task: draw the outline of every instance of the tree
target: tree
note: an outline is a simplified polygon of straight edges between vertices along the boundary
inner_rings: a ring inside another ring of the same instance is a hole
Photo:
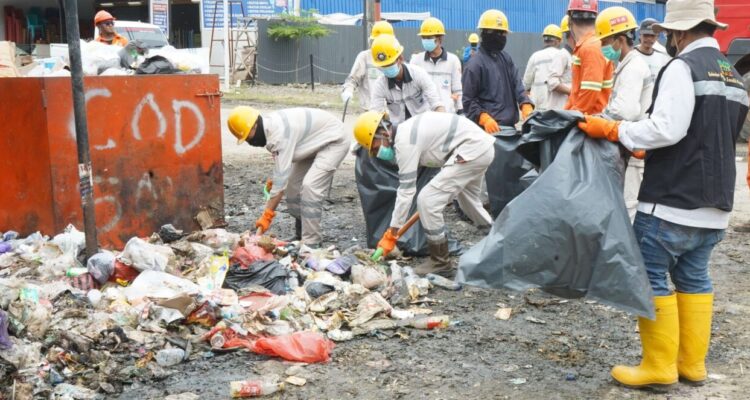
[[[296,52],[295,69],[299,69],[299,64],[301,44],[302,38],[320,38],[329,35],[332,31],[319,23],[317,21],[313,15],[318,11],[312,9],[301,11],[300,16],[288,14],[281,14],[279,19],[271,23],[267,29],[268,35],[276,41],[281,40],[295,40]],[[295,71],[295,81],[299,82],[298,74],[299,70]]]

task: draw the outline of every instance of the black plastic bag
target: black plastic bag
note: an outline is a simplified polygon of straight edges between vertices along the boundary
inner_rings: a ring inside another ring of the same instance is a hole
[[[231,265],[224,280],[222,287],[238,291],[243,288],[253,285],[258,285],[263,287],[278,295],[282,295],[286,293],[286,288],[287,272],[285,267],[276,261],[257,261],[244,268],[239,264]]]
[[[391,164],[370,156],[364,148],[359,148],[355,165],[355,177],[366,224],[367,246],[371,248],[376,248],[378,242],[386,230],[390,227],[391,215],[395,205],[397,191],[399,183],[398,167],[395,163]],[[405,255],[416,256],[424,256],[429,254],[426,237],[421,222],[416,222],[398,241],[398,247]],[[418,171],[417,186],[417,194],[441,170],[437,168],[430,168],[420,167]],[[457,254],[462,250],[458,242],[448,236],[450,253]],[[409,214],[416,212],[416,194]]]
[[[173,74],[179,71],[172,65],[172,64],[169,60],[162,56],[157,55],[148,58],[142,63],[138,67],[136,70],[136,74]]]
[[[534,115],[523,127],[526,134],[516,140],[515,146],[533,162],[538,162],[542,171],[529,188],[508,204],[495,221],[489,235],[465,253],[460,259],[456,281],[470,285],[492,288],[504,287],[516,290],[538,287],[551,294],[566,298],[587,297],[637,315],[654,318],[654,310],[651,289],[642,258],[624,203],[622,188],[625,163],[617,144],[589,138],[574,125],[582,114],[575,112],[548,111]]]
[[[511,143],[517,139],[518,134],[514,128],[502,130],[495,135],[495,154],[492,162],[486,172],[485,175],[490,206],[490,213],[493,218],[497,217],[506,205],[526,188],[521,181],[521,178],[532,169],[532,165],[528,162],[517,152],[513,149],[509,149],[505,142],[511,139]]]

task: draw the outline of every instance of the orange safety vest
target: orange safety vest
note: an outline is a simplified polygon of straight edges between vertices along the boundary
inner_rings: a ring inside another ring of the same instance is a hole
[[[118,34],[115,34],[114,38],[112,39],[111,43],[105,39],[100,36],[97,36],[96,41],[107,44],[116,45],[124,47],[128,44],[128,40],[124,37]]]
[[[571,92],[565,106],[565,110],[576,110],[588,114],[597,114],[602,113],[608,103],[613,85],[614,64],[604,57],[601,51],[601,41],[595,37],[594,32],[590,32],[577,43],[572,56],[572,81]]]

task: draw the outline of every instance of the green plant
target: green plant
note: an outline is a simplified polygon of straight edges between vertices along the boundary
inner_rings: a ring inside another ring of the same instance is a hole
[[[317,11],[312,9],[301,11],[299,16],[288,14],[281,14],[279,19],[269,24],[267,30],[267,34],[276,41],[281,40],[295,40],[296,54],[295,68],[299,68],[299,63],[301,44],[301,40],[305,38],[313,38],[317,39],[329,35],[332,31],[326,27],[317,22],[314,15]],[[299,83],[298,74],[298,70],[295,73],[295,81]]]

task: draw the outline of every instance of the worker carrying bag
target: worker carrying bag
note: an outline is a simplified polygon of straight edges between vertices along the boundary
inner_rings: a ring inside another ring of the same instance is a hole
[[[456,280],[465,284],[488,288],[505,288],[520,290],[536,287],[554,295],[565,298],[587,297],[637,315],[654,319],[654,310],[651,288],[623,198],[623,180],[626,158],[619,144],[589,138],[576,127],[583,115],[577,112],[551,110],[534,114],[523,126],[523,134],[504,142],[510,149],[514,148],[539,169],[539,175],[528,188],[506,206],[495,221],[489,235],[461,256]]]

